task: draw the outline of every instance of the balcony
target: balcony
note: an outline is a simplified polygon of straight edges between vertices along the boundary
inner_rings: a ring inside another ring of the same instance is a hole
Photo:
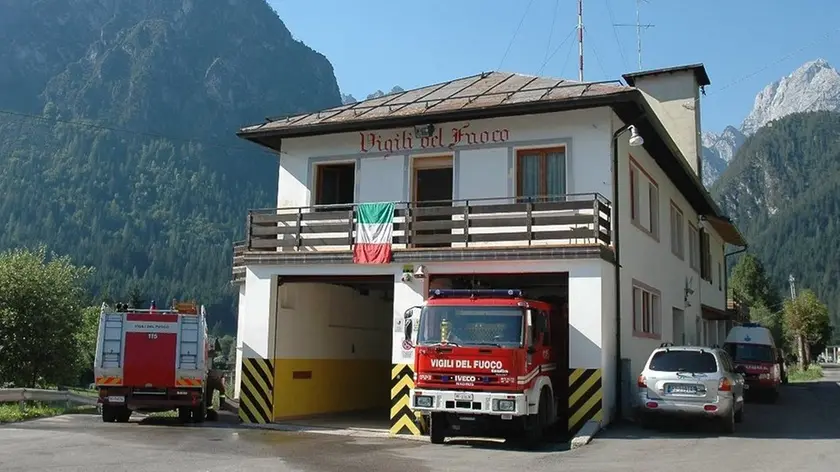
[[[600,194],[576,194],[548,197],[528,198],[506,198],[425,202],[404,202],[396,204],[392,242],[395,257],[401,251],[490,249],[601,246],[609,246],[611,242],[611,203]],[[310,207],[252,210],[248,213],[245,244],[234,251],[234,273],[247,255],[282,253],[285,257],[298,253],[351,253],[353,245],[356,222],[356,205],[327,205]]]

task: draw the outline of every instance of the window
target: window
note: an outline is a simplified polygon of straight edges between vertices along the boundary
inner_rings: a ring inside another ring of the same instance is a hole
[[[671,350],[669,351],[660,351],[653,355],[649,364],[649,369],[658,372],[675,372],[698,373],[713,373],[717,372],[717,363],[715,357],[711,352],[705,351],[683,350]]]
[[[318,165],[316,173],[317,179],[315,185],[315,205],[332,205],[349,204],[346,209],[351,209],[355,199],[355,163],[342,163],[338,164],[332,164]],[[343,207],[334,207],[327,210],[338,210],[346,208]]]
[[[766,362],[771,363],[775,361],[771,346],[758,344],[726,343],[723,348],[734,358],[735,362]]]
[[[671,241],[671,252],[683,261],[685,256],[684,239],[684,219],[683,214],[677,206],[672,203],[670,209]]]
[[[717,265],[718,273],[718,287],[719,291],[722,291],[722,277],[723,279],[722,270],[722,265],[719,261]]]
[[[633,327],[634,335],[648,337],[659,338],[660,332],[660,296],[659,292],[647,287],[643,286],[639,283],[635,283],[633,289],[632,295],[633,301]]]
[[[712,269],[710,247],[710,241],[709,234],[704,230],[700,230],[699,234],[700,238],[700,274],[702,279],[712,283]]]
[[[659,224],[660,218],[658,185],[638,164],[631,156],[630,161],[630,202],[631,222],[637,227],[657,240],[659,237]]]
[[[517,156],[517,196],[524,197],[558,196],[566,194],[566,157],[565,148],[519,150]]]
[[[700,268],[700,254],[699,233],[697,228],[690,223],[688,224],[689,230],[689,263],[691,268],[699,272]]]

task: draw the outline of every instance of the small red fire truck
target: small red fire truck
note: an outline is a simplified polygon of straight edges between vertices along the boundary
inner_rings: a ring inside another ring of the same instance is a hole
[[[104,422],[127,422],[133,411],[154,412],[177,409],[182,421],[203,422],[207,416],[208,405],[212,397],[208,385],[208,357],[209,350],[205,310],[194,303],[178,303],[173,300],[171,309],[157,309],[153,301],[149,309],[134,309],[118,303],[114,309],[103,303],[101,310],[94,367],[95,381]]]
[[[541,443],[544,434],[561,422],[565,423],[566,407],[560,400],[565,398],[567,387],[567,330],[560,307],[541,301],[525,299],[521,290],[480,290],[434,289],[424,305],[407,310],[404,316],[405,337],[415,346],[415,387],[411,392],[411,408],[430,416],[430,435],[432,443],[439,444],[447,437],[501,437],[524,441],[529,447]]]

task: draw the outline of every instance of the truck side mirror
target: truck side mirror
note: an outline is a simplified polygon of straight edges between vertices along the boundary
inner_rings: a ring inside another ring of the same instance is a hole
[[[404,335],[404,339],[412,341],[414,332],[413,327],[414,316],[415,312],[420,310],[421,307],[417,306],[409,308],[405,311],[403,315]]]

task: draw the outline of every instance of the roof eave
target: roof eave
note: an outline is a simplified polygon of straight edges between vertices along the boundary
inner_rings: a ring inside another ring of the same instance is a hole
[[[270,130],[253,130],[241,129],[235,134],[241,138],[259,143],[258,138],[265,137],[284,139],[363,131],[374,129],[388,129],[463,120],[472,120],[545,113],[609,106],[616,102],[633,101],[636,94],[634,88],[595,96],[542,102],[530,102],[461,110],[449,110],[437,113],[400,117],[388,117],[348,122],[323,123]]]

